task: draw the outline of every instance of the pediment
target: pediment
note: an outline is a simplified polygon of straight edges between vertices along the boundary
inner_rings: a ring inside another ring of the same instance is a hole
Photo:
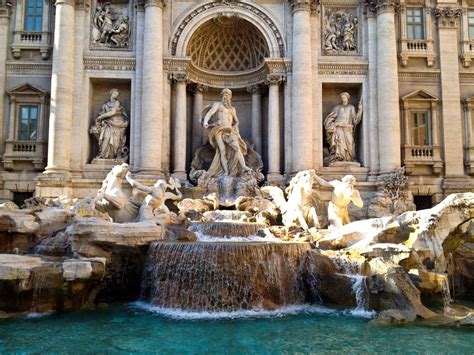
[[[9,96],[10,95],[37,95],[35,96],[41,95],[43,96],[48,94],[47,92],[40,88],[29,83],[25,83],[15,87],[8,91]]]
[[[420,89],[412,92],[402,97],[402,101],[439,101],[439,98],[428,92],[422,89]]]

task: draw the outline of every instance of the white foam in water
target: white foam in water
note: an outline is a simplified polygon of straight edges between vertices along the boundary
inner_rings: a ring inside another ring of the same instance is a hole
[[[275,310],[245,310],[225,312],[226,311],[209,312],[205,312],[167,308],[150,304],[142,301],[132,302],[132,306],[159,315],[179,320],[207,320],[230,319],[253,318],[272,318],[283,317],[288,315],[303,314],[322,314],[326,315],[331,314],[337,314],[338,310],[333,309],[317,305],[294,305],[282,307]]]
[[[208,320],[231,319],[260,318],[276,318],[290,315],[305,314],[336,315],[343,315],[369,319],[376,316],[376,312],[360,309],[342,310],[326,307],[319,305],[311,305],[307,304],[301,305],[292,305],[279,308],[275,310],[245,310],[225,312],[226,311],[210,312],[203,312],[169,308],[153,305],[142,301],[138,301],[131,304],[133,307],[162,316],[178,320]]]
[[[266,229],[264,229],[265,237],[255,235],[247,236],[238,236],[220,237],[212,236],[196,231],[195,234],[198,241],[205,242],[281,242],[281,240],[275,237]]]
[[[36,312],[32,312],[27,314],[26,317],[32,319],[41,318],[46,317],[53,314],[54,312],[52,311],[47,312],[42,313]]]

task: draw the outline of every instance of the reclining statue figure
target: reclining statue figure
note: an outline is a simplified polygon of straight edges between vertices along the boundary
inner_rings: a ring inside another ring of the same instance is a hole
[[[123,179],[128,172],[128,164],[124,163],[113,167],[106,177],[94,200],[96,209],[101,212],[109,214],[113,222],[120,223],[132,222],[136,219],[139,210],[140,204],[133,201],[132,197],[124,192],[122,187]]]
[[[97,194],[94,200],[95,207],[99,212],[108,213],[114,223],[154,221],[158,224],[180,223],[176,213],[170,212],[165,203],[168,200],[178,200],[182,198],[182,194],[179,190],[180,184],[178,180],[171,178],[169,183],[162,179],[158,179],[156,183],[152,186],[146,186],[133,179],[126,163],[112,167],[111,171],[107,176]],[[122,185],[124,177],[132,188],[146,194],[141,200],[125,192]]]
[[[147,194],[138,212],[137,222],[148,221],[154,220],[155,216],[159,216],[161,214],[169,214],[171,213],[165,203],[168,199],[174,200],[178,200],[182,198],[182,194],[179,190],[180,184],[177,179],[171,178],[169,185],[164,179],[158,179],[156,183],[152,186],[146,186],[138,182],[131,177],[131,173],[128,171],[125,177],[131,186]],[[176,192],[167,192],[168,188]]]
[[[343,226],[344,225],[350,223],[350,219],[348,211],[348,208],[351,202],[358,208],[362,208],[364,204],[359,192],[354,186],[356,181],[355,177],[351,175],[345,175],[341,181],[335,180],[328,182],[317,176],[316,177],[317,182],[322,186],[333,188],[331,199],[328,206],[328,220],[330,229]]]

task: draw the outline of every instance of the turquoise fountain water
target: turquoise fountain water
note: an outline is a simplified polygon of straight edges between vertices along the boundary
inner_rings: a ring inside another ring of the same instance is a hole
[[[371,324],[368,319],[353,317],[344,312],[319,307],[302,306],[268,313],[258,316],[251,312],[232,313],[220,319],[205,313],[186,313],[155,308],[141,304],[131,304],[100,309],[48,315],[37,318],[28,317],[0,320],[0,353],[10,352],[43,353],[59,352],[130,353],[152,352],[190,354],[199,353],[256,354],[341,352],[354,353],[376,352],[385,353],[471,353],[474,342],[474,330],[466,328],[444,327],[430,327],[417,325],[395,326]]]

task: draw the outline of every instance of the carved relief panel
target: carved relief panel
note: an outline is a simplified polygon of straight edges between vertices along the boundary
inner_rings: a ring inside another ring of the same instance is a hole
[[[352,5],[349,3],[347,4],[334,4],[322,5],[322,23],[321,27],[322,55],[361,55],[361,30],[359,22],[360,16],[357,4]]]
[[[96,0],[91,7],[90,42],[90,50],[132,50],[132,33],[131,18],[133,12],[129,1],[118,0],[114,1],[104,1]]]

